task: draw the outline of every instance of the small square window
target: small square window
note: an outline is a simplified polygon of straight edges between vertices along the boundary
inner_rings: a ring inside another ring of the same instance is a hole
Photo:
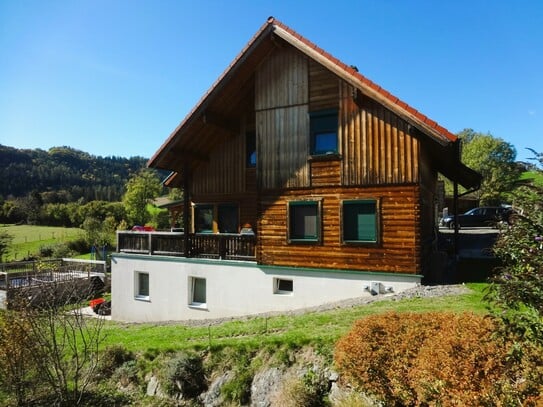
[[[320,202],[316,201],[296,201],[288,203],[288,211],[289,225],[288,236],[289,242],[316,242],[320,241],[320,231],[321,227],[320,212]]]
[[[135,294],[136,299],[141,299],[148,300],[150,291],[149,290],[149,274],[141,272],[136,272],[135,277],[135,290],[136,296]]]
[[[191,277],[189,281],[190,283],[190,296],[189,294],[190,301],[189,305],[199,307],[206,307],[206,279],[203,278]]]
[[[275,278],[274,281],[274,293],[277,294],[292,294],[293,292],[293,280],[279,278]]]
[[[310,124],[311,146],[311,154],[315,155],[338,154],[338,114],[337,110],[324,110],[310,113]]]
[[[349,243],[377,243],[378,239],[378,200],[370,199],[372,200],[363,200],[343,201],[342,210],[342,237],[344,242]]]

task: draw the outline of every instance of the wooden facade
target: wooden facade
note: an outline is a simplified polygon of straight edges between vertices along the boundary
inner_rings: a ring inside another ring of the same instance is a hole
[[[208,94],[151,160],[150,165],[175,171],[180,179],[190,177],[188,195],[193,204],[236,204],[239,209],[239,229],[249,224],[256,232],[256,261],[263,265],[420,274],[425,273],[427,255],[431,252],[434,229],[436,185],[438,170],[453,172],[460,164],[456,156],[449,158],[455,142],[451,133],[438,134],[441,128],[378,87],[366,84],[361,76],[282,25],[271,20],[245,49]],[[377,202],[378,237],[372,244],[347,244],[342,237],[342,201],[367,199]],[[289,240],[288,202],[305,200],[319,201],[321,228],[318,242],[293,242]],[[323,111],[337,112],[337,150],[334,154],[312,155],[310,120],[312,113]],[[256,134],[256,168],[251,168],[247,161],[247,134],[252,131]],[[440,161],[451,162],[450,167],[439,168]],[[222,119],[205,121],[208,116]],[[446,154],[448,158],[443,160],[439,154]]]

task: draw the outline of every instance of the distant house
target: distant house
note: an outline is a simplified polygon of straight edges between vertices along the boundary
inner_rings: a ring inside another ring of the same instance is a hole
[[[477,188],[481,176],[461,163],[459,141],[453,134],[275,19],[270,18],[148,162],[150,167],[172,171],[164,185],[184,189],[182,208],[184,223],[178,232],[118,232],[118,252],[112,256],[113,319],[132,321],[178,320],[225,317],[296,309],[359,296],[398,292],[419,284],[425,275],[430,275],[435,236],[437,172],[467,188]]]

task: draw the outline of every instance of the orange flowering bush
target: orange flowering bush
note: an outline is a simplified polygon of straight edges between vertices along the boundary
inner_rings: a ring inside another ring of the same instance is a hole
[[[536,375],[542,357],[532,354],[515,352],[511,342],[494,336],[495,326],[492,319],[467,313],[435,313],[390,313],[372,316],[357,321],[350,332],[338,341],[335,352],[335,363],[343,379],[365,392],[374,395],[391,406],[440,406],[519,405],[520,399],[529,402],[531,396],[537,394],[537,384],[530,379]]]

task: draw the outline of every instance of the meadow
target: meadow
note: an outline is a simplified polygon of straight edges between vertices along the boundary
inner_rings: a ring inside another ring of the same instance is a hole
[[[3,258],[3,262],[17,261],[37,254],[42,246],[64,243],[78,238],[81,234],[82,230],[78,228],[71,228],[47,226],[25,225],[1,224],[0,230],[8,234],[13,237],[11,244],[7,252]]]

